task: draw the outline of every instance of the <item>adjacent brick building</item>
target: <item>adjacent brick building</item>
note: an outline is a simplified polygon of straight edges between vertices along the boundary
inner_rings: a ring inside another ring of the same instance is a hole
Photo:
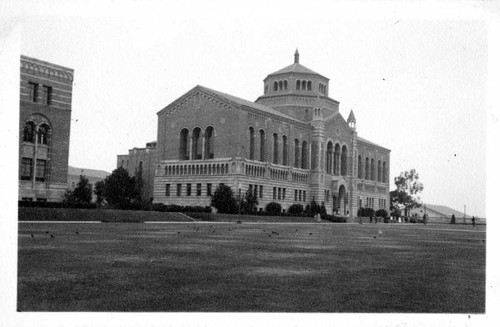
[[[292,64],[267,76],[264,80],[264,94],[253,102],[198,85],[157,113],[158,125],[157,144],[154,153],[155,172],[153,198],[156,203],[205,206],[210,204],[210,196],[221,183],[231,186],[236,193],[244,193],[249,189],[257,194],[260,210],[269,202],[279,202],[284,209],[295,203],[306,205],[313,199],[319,203],[324,203],[329,213],[334,212],[353,218],[359,207],[368,207],[389,209],[389,184],[390,150],[359,137],[356,130],[356,119],[352,110],[346,122],[339,112],[339,102],[329,97],[330,88],[328,79],[300,64],[298,50]],[[119,164],[126,159],[118,157]],[[151,159],[154,152],[149,152]]]
[[[20,77],[19,169],[19,200],[51,201],[61,201],[67,188],[67,177],[71,115],[73,69],[68,68],[21,55]]]
[[[117,167],[122,167],[126,169],[131,176],[135,176],[140,186],[141,198],[145,201],[153,201],[153,191],[156,156],[156,141],[146,143],[146,147],[142,148],[136,148],[130,149],[128,155],[117,155]]]

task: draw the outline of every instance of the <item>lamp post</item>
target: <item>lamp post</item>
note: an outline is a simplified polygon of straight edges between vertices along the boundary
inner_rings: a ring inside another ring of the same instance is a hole
[[[242,185],[240,182],[238,185],[239,194],[238,197],[239,210],[238,214],[241,215],[241,191]]]

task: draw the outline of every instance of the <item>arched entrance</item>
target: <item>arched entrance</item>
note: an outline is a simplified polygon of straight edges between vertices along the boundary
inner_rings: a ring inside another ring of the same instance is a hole
[[[332,191],[332,195],[333,213],[339,215],[347,215],[348,213],[348,194],[345,185],[341,184],[338,188],[338,190],[335,186],[333,193]]]

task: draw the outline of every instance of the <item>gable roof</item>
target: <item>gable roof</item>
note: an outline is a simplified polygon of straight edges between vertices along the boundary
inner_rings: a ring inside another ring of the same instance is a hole
[[[188,94],[195,92],[197,90],[199,90],[213,96],[224,99],[226,101],[232,103],[236,105],[248,107],[262,112],[280,117],[298,123],[305,125],[310,125],[305,122],[269,107],[256,103],[247,100],[225,93],[211,89],[204,86],[198,85],[186,93],[158,112],[159,115],[163,110],[169,107],[183,98]]]
[[[360,141],[364,143],[378,147],[384,149],[388,151],[389,151],[391,150],[384,147],[372,142],[365,139],[359,136],[358,137],[357,136],[359,142]]]

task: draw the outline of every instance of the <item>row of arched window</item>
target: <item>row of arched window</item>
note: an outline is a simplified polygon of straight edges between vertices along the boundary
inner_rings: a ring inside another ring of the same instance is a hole
[[[358,178],[368,180],[386,183],[388,182],[387,165],[385,161],[378,160],[377,164],[374,158],[365,157],[364,164],[364,170],[363,167],[363,160],[361,155],[358,155]]]
[[[343,175],[343,176],[347,175],[347,167],[348,149],[344,144],[341,148],[338,143],[333,146],[333,142],[329,141],[327,145],[326,156],[326,172],[330,174],[339,175]]]
[[[35,143],[36,140],[38,144],[48,145],[50,129],[49,125],[45,123],[41,123],[40,125],[35,124],[35,122],[29,121],[24,125],[23,137],[23,141],[30,143]]]
[[[182,129],[180,133],[179,158],[181,160],[205,160],[214,158],[214,129],[212,126],[208,126],[202,134],[202,128],[198,127],[194,128],[191,134],[187,128]]]
[[[229,164],[196,164],[198,165],[190,164],[184,165],[171,165],[165,166],[164,170],[164,174],[168,176],[175,175],[223,175],[229,173]]]
[[[325,94],[327,93],[327,88],[325,84],[321,83],[319,83],[319,89],[320,93]]]
[[[259,146],[258,157],[256,151],[256,143],[257,133],[253,127],[249,127],[249,160],[258,160],[263,162],[267,161],[266,146],[266,132],[261,128],[258,133],[259,140],[258,141]],[[282,144],[281,165],[289,165],[288,160],[288,139],[286,135],[279,137],[277,133],[273,133],[272,159],[271,162],[275,164],[279,164],[279,140],[282,139]],[[308,143],[304,140],[301,144],[298,139],[295,139],[294,144],[295,153],[294,160],[294,167],[304,169],[308,169],[308,153],[309,155]]]
[[[287,90],[288,88],[288,81],[286,80],[282,81],[275,81],[273,84],[273,89],[274,91],[283,90]]]
[[[301,80],[297,80],[296,83],[296,90],[312,90],[312,82],[310,81]]]

